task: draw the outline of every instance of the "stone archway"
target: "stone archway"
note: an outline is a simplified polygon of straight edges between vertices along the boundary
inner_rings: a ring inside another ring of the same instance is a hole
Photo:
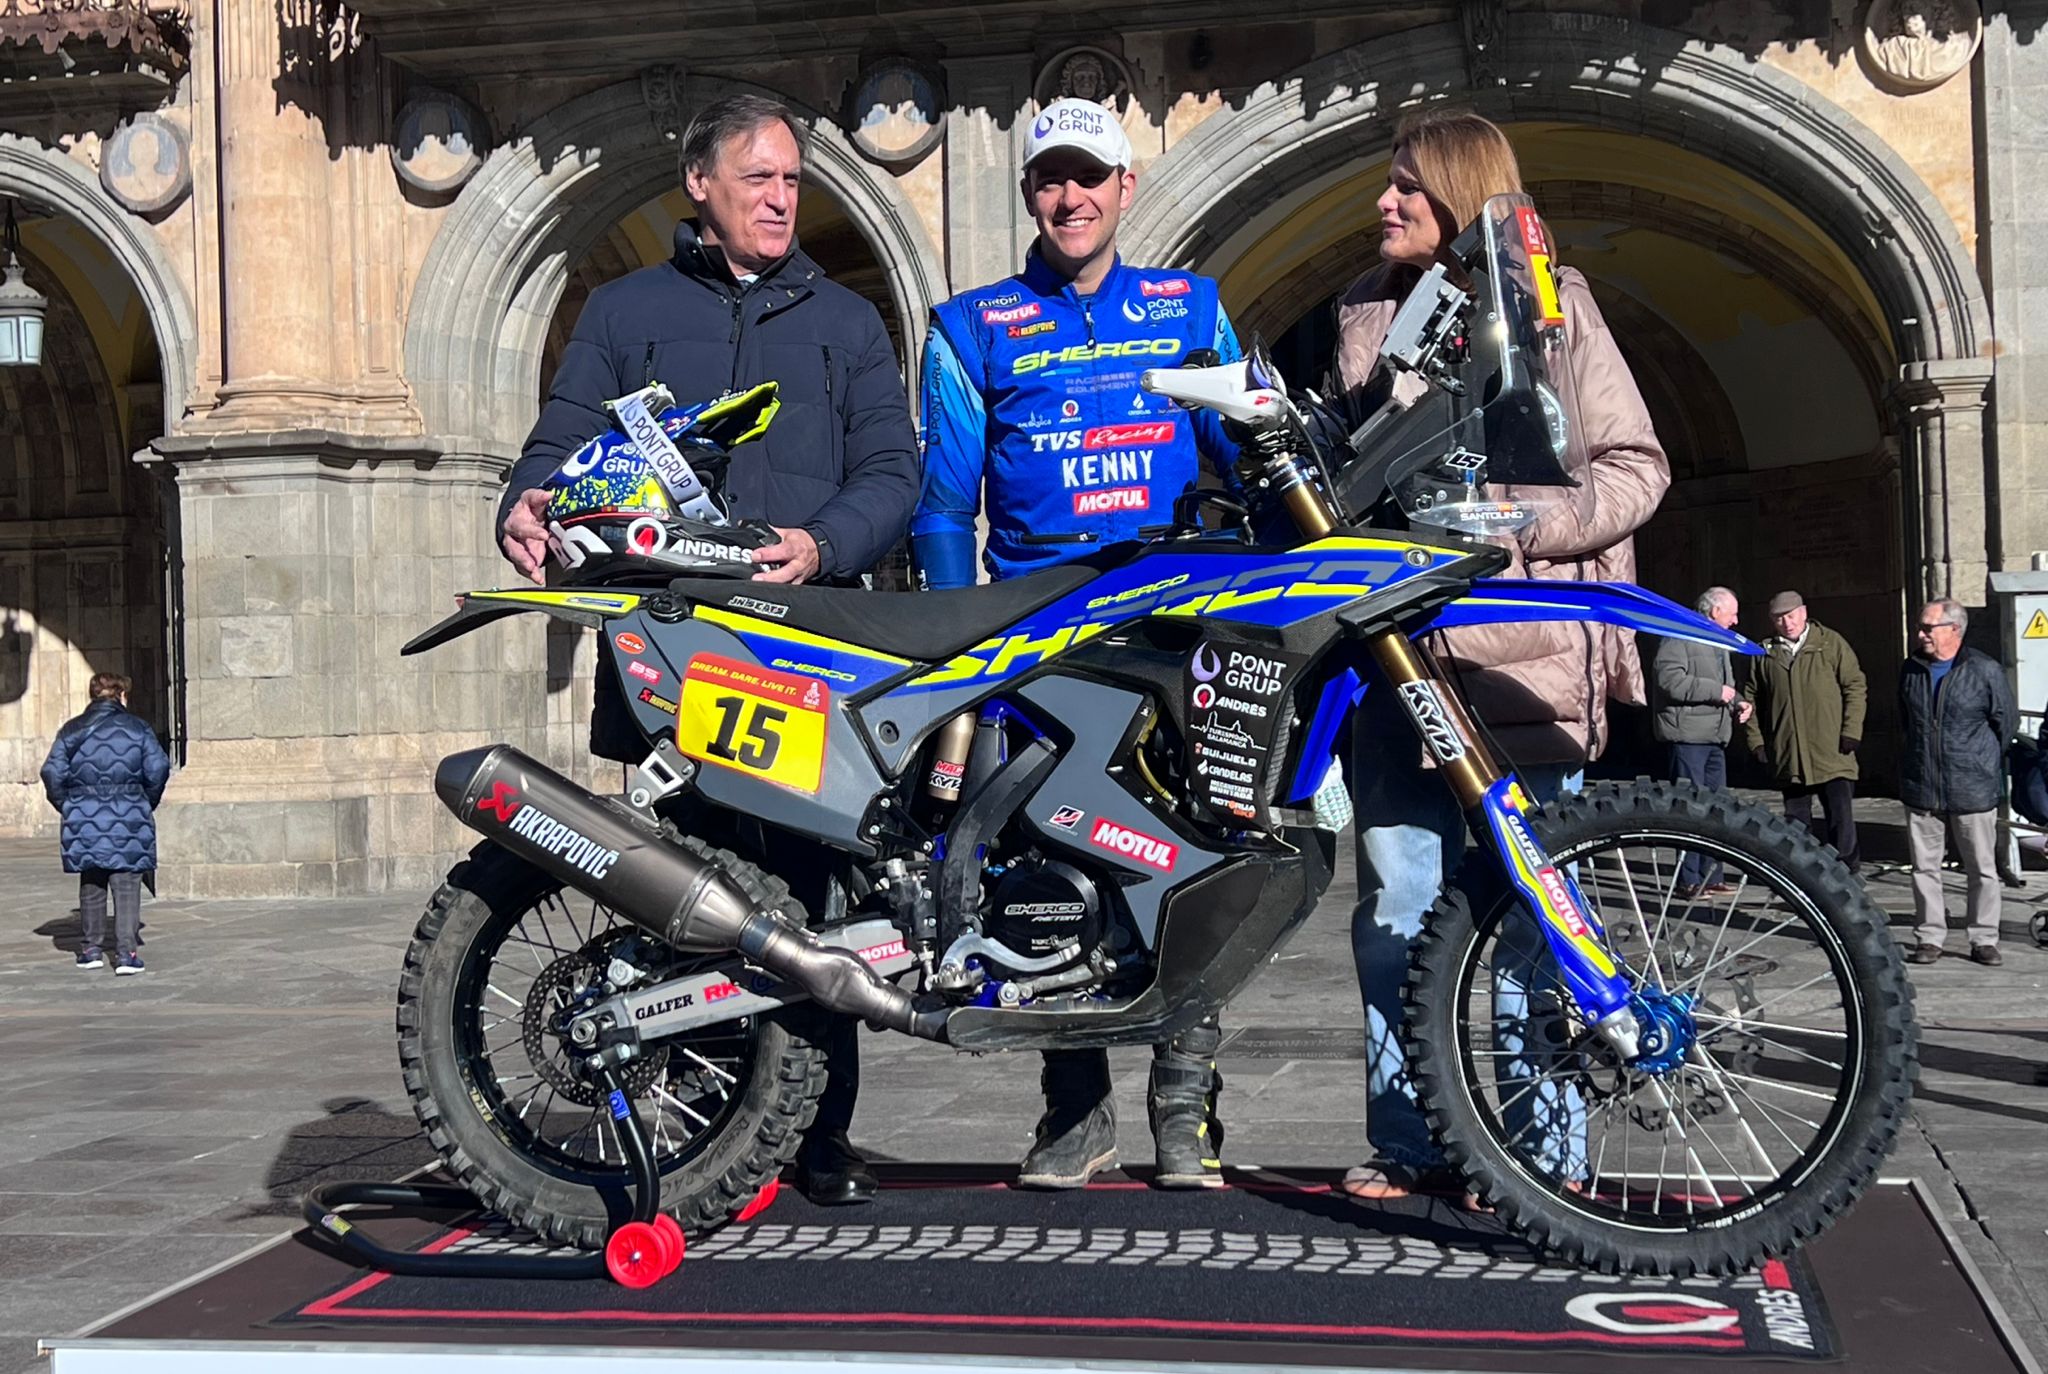
[[[532,418],[546,334],[572,267],[619,217],[675,184],[677,144],[652,120],[638,83],[628,81],[579,97],[534,124],[517,143],[498,149],[460,196],[426,256],[405,334],[407,369],[428,428],[445,451],[512,459]],[[869,166],[831,120],[774,92],[742,83],[697,76],[676,122],[686,122],[692,108],[723,94],[744,91],[782,99],[812,131],[806,173],[837,199],[866,236],[887,274],[892,299],[905,328],[908,357],[916,358],[928,309],[947,294],[941,263],[913,210],[891,179]]]
[[[20,194],[79,222],[110,251],[140,293],[162,362],[163,412],[167,428],[175,429],[197,383],[197,329],[187,294],[152,231],[112,202],[86,167],[63,153],[15,135],[0,133],[0,194]]]
[[[1648,25],[1579,15],[1510,15],[1500,49],[1504,85],[1473,88],[1462,28],[1442,23],[1371,41],[1317,60],[1205,120],[1144,172],[1144,190],[1124,229],[1125,250],[1135,260],[1203,267],[1228,262],[1239,248],[1329,183],[1336,169],[1365,157],[1385,157],[1399,112],[1429,100],[1452,97],[1502,122],[1562,120],[1669,141],[1739,168],[1800,206],[1869,285],[1888,324],[1899,373],[1888,381],[1922,518],[1909,533],[1921,568],[1914,580],[1929,593],[1981,597],[1986,563],[1986,531],[1966,518],[1984,499],[1983,403],[1991,372],[1992,330],[1984,287],[1952,221],[1930,189],[1870,130],[1795,77],[1726,48]]]

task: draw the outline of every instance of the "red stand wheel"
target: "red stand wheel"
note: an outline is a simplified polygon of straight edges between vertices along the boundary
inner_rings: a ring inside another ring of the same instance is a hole
[[[735,1214],[735,1222],[746,1222],[764,1211],[775,1201],[780,1189],[780,1178],[776,1177],[768,1180],[754,1197]]]
[[[652,1224],[634,1221],[624,1224],[610,1236],[605,1247],[606,1268],[613,1278],[624,1286],[635,1289],[646,1288],[659,1281],[669,1270],[667,1240]]]
[[[686,1251],[685,1236],[678,1222],[670,1215],[663,1213],[657,1215],[651,1224],[666,1244],[665,1253],[667,1257],[665,1273],[672,1273],[680,1266]]]

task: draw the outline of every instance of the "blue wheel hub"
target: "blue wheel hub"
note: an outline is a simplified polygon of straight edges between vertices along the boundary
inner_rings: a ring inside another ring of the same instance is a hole
[[[1637,1020],[1641,1034],[1640,1051],[1629,1065],[1643,1072],[1658,1075],[1669,1074],[1680,1067],[1697,1038],[1697,1026],[1692,1011],[1696,998],[1689,992],[1672,993],[1644,987],[1631,997],[1630,1006]]]

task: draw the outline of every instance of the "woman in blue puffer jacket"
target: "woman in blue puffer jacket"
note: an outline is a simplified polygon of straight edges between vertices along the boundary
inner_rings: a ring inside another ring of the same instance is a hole
[[[169,777],[169,760],[150,726],[124,707],[131,680],[123,676],[101,673],[90,679],[90,707],[61,728],[40,774],[49,800],[62,816],[61,841],[64,870],[80,874],[80,907],[85,942],[75,959],[81,970],[105,967],[109,898],[111,892],[116,974],[137,975],[145,970],[138,952],[141,877],[157,868],[155,812]]]

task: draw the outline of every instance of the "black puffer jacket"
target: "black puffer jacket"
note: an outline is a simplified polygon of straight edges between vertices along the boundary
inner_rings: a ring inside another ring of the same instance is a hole
[[[678,225],[672,261],[628,274],[593,291],[567,344],[547,402],[511,473],[498,524],[519,492],[540,486],[576,447],[609,427],[603,403],[660,380],[683,406],[768,380],[778,381],[781,408],[765,437],[736,451],[725,482],[734,516],[808,530],[821,545],[822,578],[843,580],[869,570],[903,536],[919,493],[920,472],[905,386],[881,319],[872,304],[829,279],[799,248],[745,285],[735,280],[720,253],[699,243],[693,224]]]
[[[2007,748],[2018,723],[2015,698],[2001,664],[1983,653],[1964,647],[1936,693],[1927,662],[1914,656],[1903,663],[1899,680],[1899,716],[1904,736],[1900,780],[1900,799],[1912,809],[1945,813],[1983,812],[1997,808],[2001,797]]]

